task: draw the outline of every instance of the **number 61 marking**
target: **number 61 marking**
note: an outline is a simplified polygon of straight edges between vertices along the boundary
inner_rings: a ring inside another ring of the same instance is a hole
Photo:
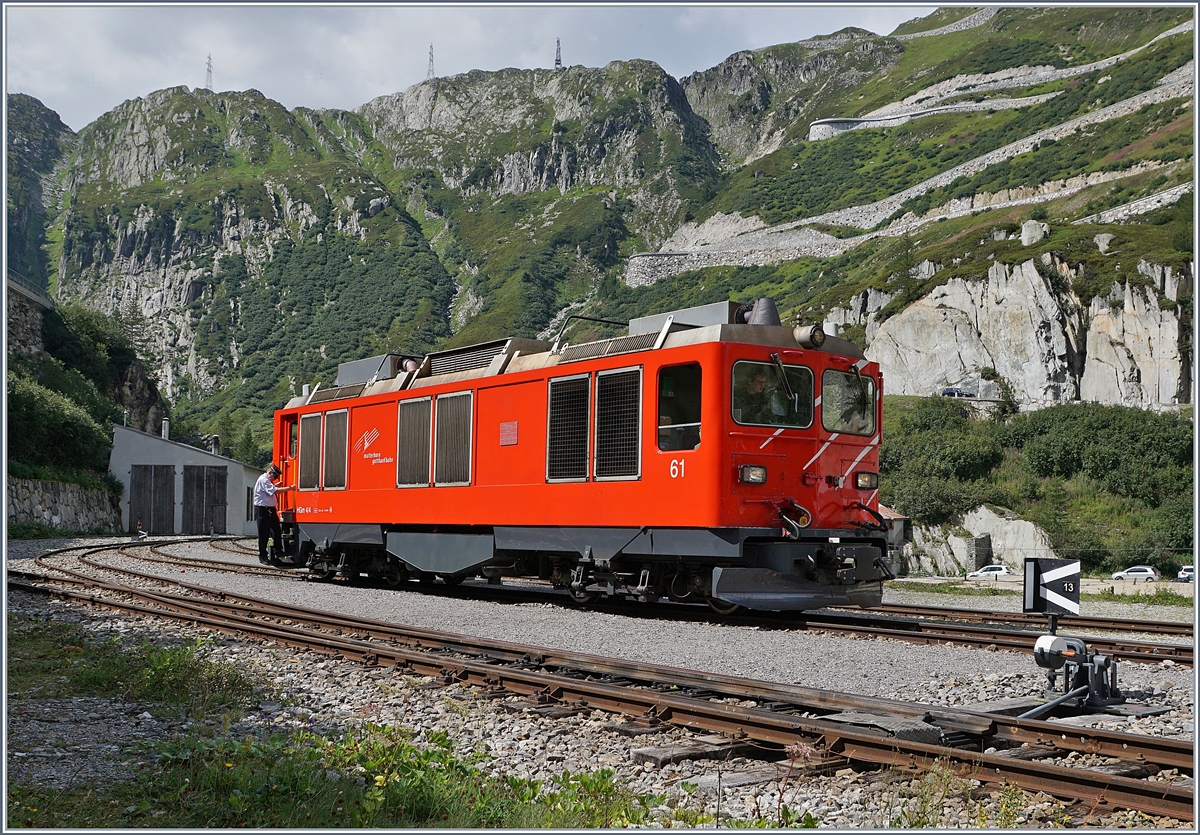
[[[672,459],[670,463],[670,472],[671,478],[682,478],[685,474],[685,459]]]

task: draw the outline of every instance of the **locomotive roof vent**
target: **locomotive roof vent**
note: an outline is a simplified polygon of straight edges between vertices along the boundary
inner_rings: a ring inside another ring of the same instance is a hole
[[[508,360],[517,352],[527,354],[545,352],[550,348],[550,344],[542,340],[522,338],[509,338],[429,354],[426,358],[428,369],[428,376],[436,376],[450,373],[489,368],[495,365],[495,373],[501,373]]]
[[[632,319],[629,323],[629,335],[661,331],[668,316],[673,317],[674,324],[679,326],[704,327],[716,325],[745,324],[779,326],[781,322],[774,300],[770,298],[760,298],[752,304],[742,304],[732,301],[725,301]]]
[[[395,377],[402,357],[397,354],[388,353],[381,355],[339,364],[335,385],[340,387],[369,382],[373,379],[390,379]]]

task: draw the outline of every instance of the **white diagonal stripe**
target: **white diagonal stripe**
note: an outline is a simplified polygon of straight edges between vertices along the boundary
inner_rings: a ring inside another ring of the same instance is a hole
[[[781,434],[785,430],[782,428],[780,428],[763,442],[764,443],[760,446],[760,450],[764,449],[769,443]]]
[[[1065,566],[1044,573],[1041,577],[1041,584],[1049,583],[1074,574],[1080,574],[1081,568],[1081,564],[1078,560]]]
[[[1080,609],[1079,604],[1074,602],[1063,596],[1042,586],[1039,590],[1039,595],[1048,601],[1057,605],[1065,609],[1073,614],[1079,614]]]
[[[830,437],[828,441],[822,446],[809,462],[804,465],[804,469],[808,469],[826,450],[834,440],[838,437],[838,433],[834,433]]]
[[[879,436],[877,434],[860,452],[856,459],[852,463],[846,472],[844,477],[848,478],[854,469],[871,449],[871,448],[877,444],[879,440]]]

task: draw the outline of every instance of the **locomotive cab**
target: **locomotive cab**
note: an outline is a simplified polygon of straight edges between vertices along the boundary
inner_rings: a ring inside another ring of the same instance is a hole
[[[707,603],[715,608],[808,609],[837,604],[878,605],[887,578],[885,531],[877,500],[881,377],[856,346],[811,327],[782,327],[769,299],[749,308],[726,302],[631,321],[628,335],[576,345],[514,339],[411,358],[344,364],[336,386],[299,395],[276,414],[276,458],[294,491],[284,494],[285,547],[293,562],[322,577],[366,575],[396,585],[411,579],[455,583],[467,577],[525,576],[549,581],[582,603],[604,595]]]

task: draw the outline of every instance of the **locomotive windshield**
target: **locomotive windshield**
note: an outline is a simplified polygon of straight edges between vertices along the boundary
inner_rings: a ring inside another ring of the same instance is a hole
[[[866,435],[874,434],[875,429],[875,382],[870,376],[831,370],[824,371],[822,382],[822,423],[825,429],[832,432]]]
[[[813,411],[813,375],[809,367],[790,365],[778,366],[772,363],[741,361],[734,363],[733,375],[732,414],[738,424],[801,428],[811,426]],[[781,366],[787,378],[785,386],[780,370]]]

